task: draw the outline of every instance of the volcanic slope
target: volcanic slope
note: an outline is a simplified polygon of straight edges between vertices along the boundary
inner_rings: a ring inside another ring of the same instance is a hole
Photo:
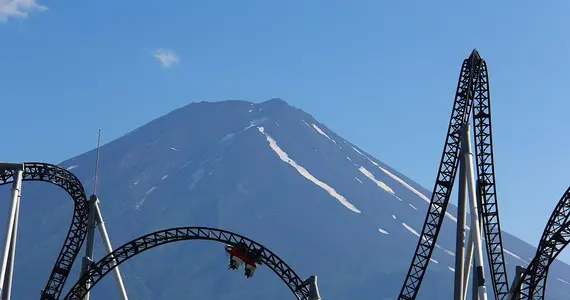
[[[279,99],[272,99],[258,104],[242,101],[203,102],[187,105],[153,121],[102,147],[98,193],[103,214],[115,248],[147,232],[178,226],[212,226],[240,233],[260,242],[280,256],[301,276],[317,275],[324,300],[369,299],[396,299],[409,266],[425,216],[431,193],[411,180],[336,134],[311,116]],[[293,299],[292,293],[263,265],[252,279],[246,279],[242,272],[230,272],[222,244],[204,241],[190,241],[166,245],[141,254],[121,266],[130,299]],[[36,299],[50,272],[71,219],[72,203],[62,191],[45,184],[24,183],[14,293],[15,299]],[[451,207],[419,295],[421,299],[450,299],[452,294],[454,250],[455,207]],[[526,266],[534,254],[535,248],[504,232],[504,244],[511,280],[516,264]],[[549,299],[566,299],[570,294],[570,267],[557,260],[549,275]],[[95,154],[93,150],[59,164],[78,175],[90,195],[93,183]],[[118,299],[112,276],[107,276],[93,291],[93,299]],[[64,290],[68,290],[78,277],[80,262],[78,258]],[[96,260],[105,254],[97,235]],[[8,200],[9,187],[3,187],[0,196]],[[3,219],[7,215],[6,204],[0,215]]]

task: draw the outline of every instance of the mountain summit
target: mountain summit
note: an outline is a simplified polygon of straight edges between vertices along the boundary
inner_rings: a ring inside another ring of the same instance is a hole
[[[101,147],[98,195],[114,248],[148,232],[179,226],[207,226],[230,230],[260,242],[281,257],[301,276],[317,275],[323,300],[370,299],[395,299],[399,293],[422,227],[431,193],[408,178],[338,135],[307,113],[276,98],[257,104],[240,100],[194,103],[173,111]],[[198,241],[171,244],[145,252],[120,266],[130,299],[292,299],[289,289],[262,265],[251,279],[227,269],[228,259],[221,244]],[[59,250],[71,218],[72,206],[64,193],[55,188],[41,184],[25,183],[23,189],[21,222],[13,294],[16,299],[35,299],[44,285]],[[421,299],[450,299],[452,294],[455,219],[452,208],[446,219],[419,295]],[[511,279],[516,265],[526,266],[537,249],[504,232],[503,240]],[[554,263],[549,273],[548,299],[566,299],[570,293],[570,267],[558,261]],[[90,151],[59,164],[75,173],[90,193],[93,182],[95,151]],[[91,299],[119,299],[111,275],[94,288]],[[64,290],[68,290],[78,278],[79,258]],[[96,261],[104,256],[101,240],[97,240]],[[0,196],[8,198],[9,188],[4,188]]]

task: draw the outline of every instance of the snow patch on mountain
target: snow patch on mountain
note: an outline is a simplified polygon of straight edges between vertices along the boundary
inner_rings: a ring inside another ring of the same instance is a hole
[[[326,191],[333,197],[339,201],[343,205],[354,212],[361,213],[361,211],[357,208],[343,196],[338,193],[335,189],[331,187],[327,184],[319,180],[311,174],[303,167],[299,165],[293,160],[289,158],[288,154],[281,149],[277,144],[275,140],[266,133],[265,132],[264,127],[258,127],[258,129],[266,138],[271,148],[279,157],[283,161],[287,163],[296,169],[300,174]]]
[[[313,122],[312,126],[317,132],[325,137],[331,141],[335,144],[337,144],[337,142],[331,138],[320,128],[315,124]]]
[[[267,117],[263,117],[261,118],[252,120],[249,125],[242,129],[236,132],[232,132],[227,134],[219,140],[219,143],[223,145],[224,146],[228,145],[233,139],[247,130],[263,123],[270,119]]]
[[[393,179],[398,182],[421,198],[428,203],[432,202],[429,198],[422,193],[397,176],[389,171],[383,168],[378,164],[370,159],[369,160],[382,171]]]
[[[386,235],[390,235],[389,234],[386,230],[380,228],[378,229],[379,231],[380,232]]]
[[[136,210],[140,210],[140,208],[146,200],[148,198],[149,194],[153,192],[153,191],[157,188],[153,186],[153,187],[146,192],[144,196],[140,201],[136,203],[134,207]]]
[[[415,235],[419,237],[422,236],[417,231],[407,224],[406,223],[402,223],[402,226],[410,232]],[[428,241],[428,238],[425,236],[423,236],[423,241]]]
[[[529,262],[528,261],[523,259],[518,255],[504,248],[503,249],[504,253],[505,253],[523,262],[527,264],[529,264]]]
[[[449,250],[444,248],[438,244],[436,244],[436,248],[437,248],[444,251],[445,252],[449,255],[451,256],[455,256],[455,253]]]
[[[417,231],[407,224],[406,223],[402,223],[402,226],[407,230],[413,234],[419,237],[420,237],[420,235]]]
[[[372,181],[381,188],[387,192],[393,195],[395,195],[395,192],[388,186],[383,182],[379,180],[376,179],[372,173],[365,168],[361,166],[359,169],[359,171]]]
[[[276,141],[265,132],[265,128],[260,126],[256,128],[265,136],[265,137],[269,143],[269,147],[278,155],[281,160],[287,163],[297,170],[298,172],[306,178],[326,191],[343,205],[347,208],[351,210],[356,213],[361,213],[361,211],[343,196],[340,194],[333,188],[327,184],[319,180],[296,162],[288,157],[290,156],[278,146]]]
[[[389,176],[417,195],[429,204],[431,201],[429,198],[422,193],[394,174],[383,168],[377,163],[374,161],[357,149],[355,147],[351,146],[352,149],[365,158],[382,171],[387,175]],[[448,212],[445,212],[445,216],[451,220],[455,222],[457,222],[457,218],[456,218]],[[437,207],[438,211],[442,209],[438,208]],[[466,228],[469,229],[468,225]]]
[[[199,168],[198,170],[193,173],[191,177],[192,181],[191,185],[190,185],[189,189],[194,189],[199,180],[202,178],[205,172],[204,168]]]

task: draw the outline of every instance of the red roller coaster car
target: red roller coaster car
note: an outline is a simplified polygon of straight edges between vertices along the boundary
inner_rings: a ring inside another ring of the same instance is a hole
[[[245,264],[245,274],[248,278],[252,277],[258,265],[261,265],[261,250],[251,249],[243,242],[239,242],[234,246],[230,245],[226,245],[225,249],[226,253],[228,253],[230,257],[229,269],[236,270],[243,264]]]

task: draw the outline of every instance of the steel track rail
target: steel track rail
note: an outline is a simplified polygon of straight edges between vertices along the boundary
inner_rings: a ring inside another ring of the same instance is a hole
[[[481,197],[478,207],[483,222],[483,226],[485,237],[487,254],[494,291],[495,299],[506,299],[509,289],[503,249],[497,197],[496,190],[494,166],[494,157],[492,136],[490,92],[487,65],[482,59],[479,71],[479,79],[474,102],[473,115],[473,119],[475,139],[475,151],[478,179]]]
[[[487,243],[487,255],[490,262],[493,285],[496,299],[504,299],[508,291],[508,283],[504,259],[496,195],[492,143],[490,100],[487,65],[475,49],[468,59],[464,60],[459,79],[442,157],[430,204],[414,256],[398,299],[403,300],[411,300],[416,298],[435,246],[451,194],[451,190],[456,176],[459,162],[459,149],[460,133],[459,129],[462,123],[469,121],[472,107],[474,111],[475,143],[477,163],[478,180],[481,184],[481,202],[478,207],[481,212]]]
[[[476,73],[474,69],[477,64],[477,58],[472,54],[469,58],[464,60],[461,71],[455,95],[455,99],[447,132],[445,144],[436,180],[427,214],[411,265],[408,271],[405,282],[403,286],[398,299],[403,300],[410,300],[415,299],[419,290],[436,243],[436,240],[440,230],[450,197],[452,188],[456,175],[459,161],[458,156],[459,156],[460,126],[468,120],[470,110],[472,105],[473,93],[476,87],[474,77]]]
[[[570,186],[566,191],[555,209],[551,218],[547,224],[545,231],[548,235],[543,234],[544,241],[542,237],[538,249],[543,248],[546,253],[547,251],[547,245],[553,244],[550,241],[553,237],[560,238],[562,230],[566,230],[565,227],[570,218]],[[547,268],[541,272],[536,272],[539,274],[543,272],[544,276],[536,276],[537,274],[533,273],[535,277],[532,282],[531,289],[532,287],[531,293],[535,299],[539,299],[541,300],[545,298],[546,286],[547,278],[550,265],[562,250],[566,246],[562,247],[554,247],[554,249],[561,249],[558,251],[553,251],[549,256],[549,263]],[[569,241],[562,241],[562,242],[567,244]],[[549,239],[545,238],[550,235]],[[559,232],[559,236],[555,234]],[[537,255],[541,252],[537,251]]]
[[[294,293],[296,298],[300,300],[308,300],[309,291],[307,287],[303,285],[303,281],[284,261],[271,251],[260,244],[244,236],[228,231],[214,228],[202,227],[179,227],[154,232],[140,237],[124,244],[97,262],[92,264],[86,274],[78,280],[65,297],[66,300],[79,300],[100,281],[103,277],[109,273],[116,267],[133,257],[147,250],[170,243],[191,240],[206,240],[229,244],[235,246],[240,242],[245,242],[250,249],[261,249],[263,263],[269,267],[289,288]],[[91,284],[87,289],[85,283],[89,281]]]
[[[41,300],[51,300],[58,299],[71,270],[73,263],[77,256],[85,239],[87,232],[88,209],[87,198],[83,186],[77,177],[72,173],[64,169],[57,166],[45,163],[34,162],[24,163],[23,181],[37,181],[51,183],[65,190],[72,198],[74,202],[74,209],[72,221],[65,240],[49,278],[47,283],[41,295]],[[0,185],[4,185],[13,182],[15,174],[13,170],[2,170],[0,173]]]
[[[522,300],[532,299],[541,300],[545,298],[546,284],[549,267],[550,265],[567,245],[570,240],[570,188],[568,188],[558,203],[551,216],[546,226],[540,241],[535,257],[529,264],[522,277],[516,289],[520,294],[519,299]]]

